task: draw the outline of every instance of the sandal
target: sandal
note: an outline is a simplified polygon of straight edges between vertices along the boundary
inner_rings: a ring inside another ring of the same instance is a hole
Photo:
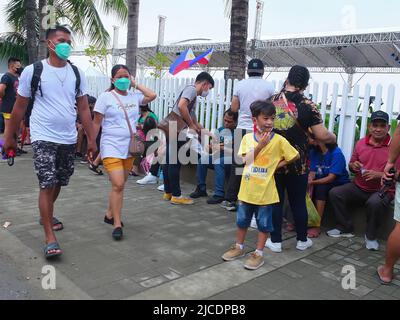
[[[296,230],[296,229],[295,225],[289,222],[287,222],[286,225],[286,229],[288,232],[292,232]]]
[[[53,217],[53,221],[52,219],[53,225],[53,230],[55,231],[59,231],[64,229],[63,224],[62,222],[57,219],[58,218]],[[40,217],[39,224],[42,225],[43,225],[42,219]]]
[[[108,218],[106,215],[104,218],[104,222],[111,225],[114,225],[114,218]],[[123,221],[122,223],[121,221],[121,226],[124,227]]]
[[[380,270],[382,270],[383,266],[381,266],[377,268],[376,273],[377,276],[379,281],[382,285],[390,285],[392,280],[393,279],[388,280],[388,278],[384,279],[385,278],[380,275]]]
[[[320,229],[318,228],[309,228],[307,234],[309,239],[310,238],[318,238],[321,233]]]
[[[117,227],[117,229],[116,227],[112,233],[112,237],[116,240],[121,240],[123,235],[123,231],[121,227]]]
[[[102,170],[98,168],[100,166],[98,165],[89,164],[89,169],[99,175],[103,175],[103,174]]]
[[[52,242],[54,243],[47,244],[44,249],[44,254],[46,259],[52,258],[58,256],[62,255],[62,251],[58,243],[56,242]]]

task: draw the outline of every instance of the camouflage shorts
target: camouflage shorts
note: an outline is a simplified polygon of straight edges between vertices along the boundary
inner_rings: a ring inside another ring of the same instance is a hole
[[[39,180],[39,186],[43,189],[55,186],[67,186],[74,171],[74,166],[75,144],[71,145],[67,145],[44,141],[36,141],[32,143],[34,164],[34,168]]]

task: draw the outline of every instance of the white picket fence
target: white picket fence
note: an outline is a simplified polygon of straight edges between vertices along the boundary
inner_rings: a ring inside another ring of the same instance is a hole
[[[337,83],[329,84],[325,82],[321,85],[314,81],[305,92],[315,102],[319,104],[323,120],[329,115],[328,129],[332,132],[338,124],[338,145],[342,150],[348,163],[352,153],[356,131],[360,130],[360,139],[365,136],[369,116],[370,98],[375,97],[372,107],[374,111],[381,110],[386,111],[392,119],[396,119],[399,113],[399,102],[395,102],[396,87],[392,85],[384,92],[382,85],[372,88],[370,84],[362,88],[358,84],[350,91],[346,83],[342,86]],[[216,80],[214,88],[207,98],[198,98],[197,112],[198,120],[204,127],[211,130],[223,125],[223,114],[230,106],[232,89],[238,80],[232,81]],[[138,78],[136,81],[157,92],[157,99],[151,103],[151,108],[159,118],[165,117],[172,108],[180,92],[186,85],[194,83],[194,79],[170,79]],[[87,77],[89,94],[97,96],[111,85],[108,78]],[[282,87],[283,81],[273,82],[277,92]],[[357,127],[357,121],[361,117],[361,126]]]

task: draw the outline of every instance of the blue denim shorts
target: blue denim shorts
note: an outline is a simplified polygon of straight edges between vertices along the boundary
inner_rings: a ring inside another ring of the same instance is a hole
[[[240,201],[238,205],[237,216],[237,224],[238,228],[242,229],[246,229],[250,227],[251,221],[254,214],[255,216],[259,232],[268,233],[273,232],[272,211],[273,205],[260,206],[246,203]]]

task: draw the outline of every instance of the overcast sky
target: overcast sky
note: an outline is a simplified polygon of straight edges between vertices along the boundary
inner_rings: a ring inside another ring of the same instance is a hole
[[[264,14],[262,28],[262,37],[279,36],[290,34],[303,34],[321,32],[349,31],[382,28],[400,29],[399,11],[399,4],[397,0],[338,0],[332,1],[308,0],[303,1],[295,0],[265,0]],[[229,41],[229,21],[224,15],[224,6],[222,0],[141,0],[140,5],[139,30],[139,43],[144,44],[153,44],[157,41],[158,21],[157,16],[161,14],[167,17],[165,35],[166,42],[171,42],[194,38],[207,38],[217,41]],[[121,25],[119,41],[122,45],[126,44],[126,28],[113,17],[102,15],[105,25],[112,36],[112,25]],[[253,37],[255,16],[256,0],[250,0],[249,25],[249,38]],[[0,0],[0,7],[4,8],[8,0]],[[0,25],[0,32],[6,31],[6,26]]]

